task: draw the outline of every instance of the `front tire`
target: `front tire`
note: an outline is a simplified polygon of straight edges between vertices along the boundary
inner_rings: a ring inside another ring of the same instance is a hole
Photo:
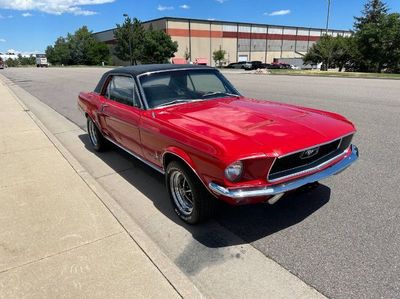
[[[184,221],[190,224],[196,224],[205,221],[214,215],[217,210],[217,201],[202,184],[192,171],[183,163],[179,161],[173,161],[168,164],[166,171],[166,185],[172,204],[177,215]]]
[[[104,150],[106,145],[106,141],[103,136],[99,129],[98,129],[96,125],[90,117],[87,117],[87,129],[90,141],[92,146],[95,151],[100,152]]]

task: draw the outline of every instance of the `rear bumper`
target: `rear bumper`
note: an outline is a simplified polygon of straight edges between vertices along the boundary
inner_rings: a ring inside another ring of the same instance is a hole
[[[238,200],[246,198],[257,197],[265,197],[272,196],[294,190],[308,184],[319,181],[341,172],[355,162],[359,156],[358,149],[355,145],[351,145],[351,154],[342,160],[331,166],[321,171],[305,177],[285,183],[270,186],[241,188],[241,189],[226,188],[213,182],[209,183],[209,188],[216,194]]]

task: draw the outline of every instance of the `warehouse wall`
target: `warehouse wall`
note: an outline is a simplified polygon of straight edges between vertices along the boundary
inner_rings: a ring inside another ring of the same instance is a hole
[[[212,53],[220,48],[226,51],[226,63],[230,63],[235,62],[241,59],[254,60],[258,60],[269,63],[273,62],[274,58],[301,58],[316,41],[318,41],[325,32],[323,29],[313,29],[282,26],[276,26],[253,24],[245,24],[228,22],[172,18],[164,18],[143,23],[146,28],[152,23],[154,29],[164,30],[171,36],[172,40],[177,41],[178,45],[178,50],[175,54],[176,57],[184,57],[186,49],[191,55],[191,61],[195,61],[196,58],[206,58],[211,66],[216,64],[212,60]],[[106,42],[112,50],[114,42],[113,29],[93,34],[98,40]],[[352,33],[346,31],[331,30],[327,33],[333,36],[341,35],[348,36]],[[122,63],[114,58],[115,63]]]
[[[186,50],[190,51],[190,45],[189,26],[189,22],[175,21],[171,20],[167,20],[166,23],[166,32],[171,36],[174,41],[177,41],[178,45],[178,50],[175,54],[176,57],[184,57],[184,54]]]

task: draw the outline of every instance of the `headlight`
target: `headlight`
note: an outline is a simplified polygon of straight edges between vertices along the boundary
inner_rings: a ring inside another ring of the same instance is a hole
[[[241,178],[243,171],[243,163],[240,161],[236,161],[229,165],[225,170],[225,176],[229,181],[233,182],[237,181]]]

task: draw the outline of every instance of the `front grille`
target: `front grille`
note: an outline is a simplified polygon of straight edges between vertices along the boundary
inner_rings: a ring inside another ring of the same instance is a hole
[[[353,135],[349,135],[342,138],[320,146],[291,154],[280,158],[278,157],[275,161],[269,173],[268,180],[272,181],[306,171],[316,167],[333,158],[341,154],[350,146]]]

